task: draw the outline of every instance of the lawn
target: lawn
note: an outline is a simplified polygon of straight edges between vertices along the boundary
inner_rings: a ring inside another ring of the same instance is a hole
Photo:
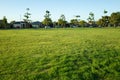
[[[62,29],[20,29],[4,30],[0,30],[0,80],[120,80],[120,28],[69,28],[66,28]]]

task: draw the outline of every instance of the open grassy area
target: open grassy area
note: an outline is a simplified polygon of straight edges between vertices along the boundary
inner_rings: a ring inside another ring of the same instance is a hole
[[[83,28],[75,29],[69,28],[67,29],[24,29],[4,30],[0,30],[0,80],[120,80],[120,28]]]

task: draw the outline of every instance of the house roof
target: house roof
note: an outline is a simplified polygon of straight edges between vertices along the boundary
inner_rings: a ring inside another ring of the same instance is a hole
[[[32,25],[40,25],[42,23],[38,21],[35,22],[32,22]]]
[[[17,24],[26,23],[22,21],[17,21],[15,22],[13,23],[15,24]]]

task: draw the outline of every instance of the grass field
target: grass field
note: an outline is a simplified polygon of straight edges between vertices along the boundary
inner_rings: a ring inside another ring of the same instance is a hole
[[[4,30],[0,30],[0,80],[120,80],[120,28],[83,28],[75,29],[69,28],[67,29],[22,29]]]

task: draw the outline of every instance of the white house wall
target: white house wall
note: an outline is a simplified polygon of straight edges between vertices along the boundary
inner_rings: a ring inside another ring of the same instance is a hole
[[[13,24],[13,27],[16,28],[22,28],[22,25],[20,24]]]

